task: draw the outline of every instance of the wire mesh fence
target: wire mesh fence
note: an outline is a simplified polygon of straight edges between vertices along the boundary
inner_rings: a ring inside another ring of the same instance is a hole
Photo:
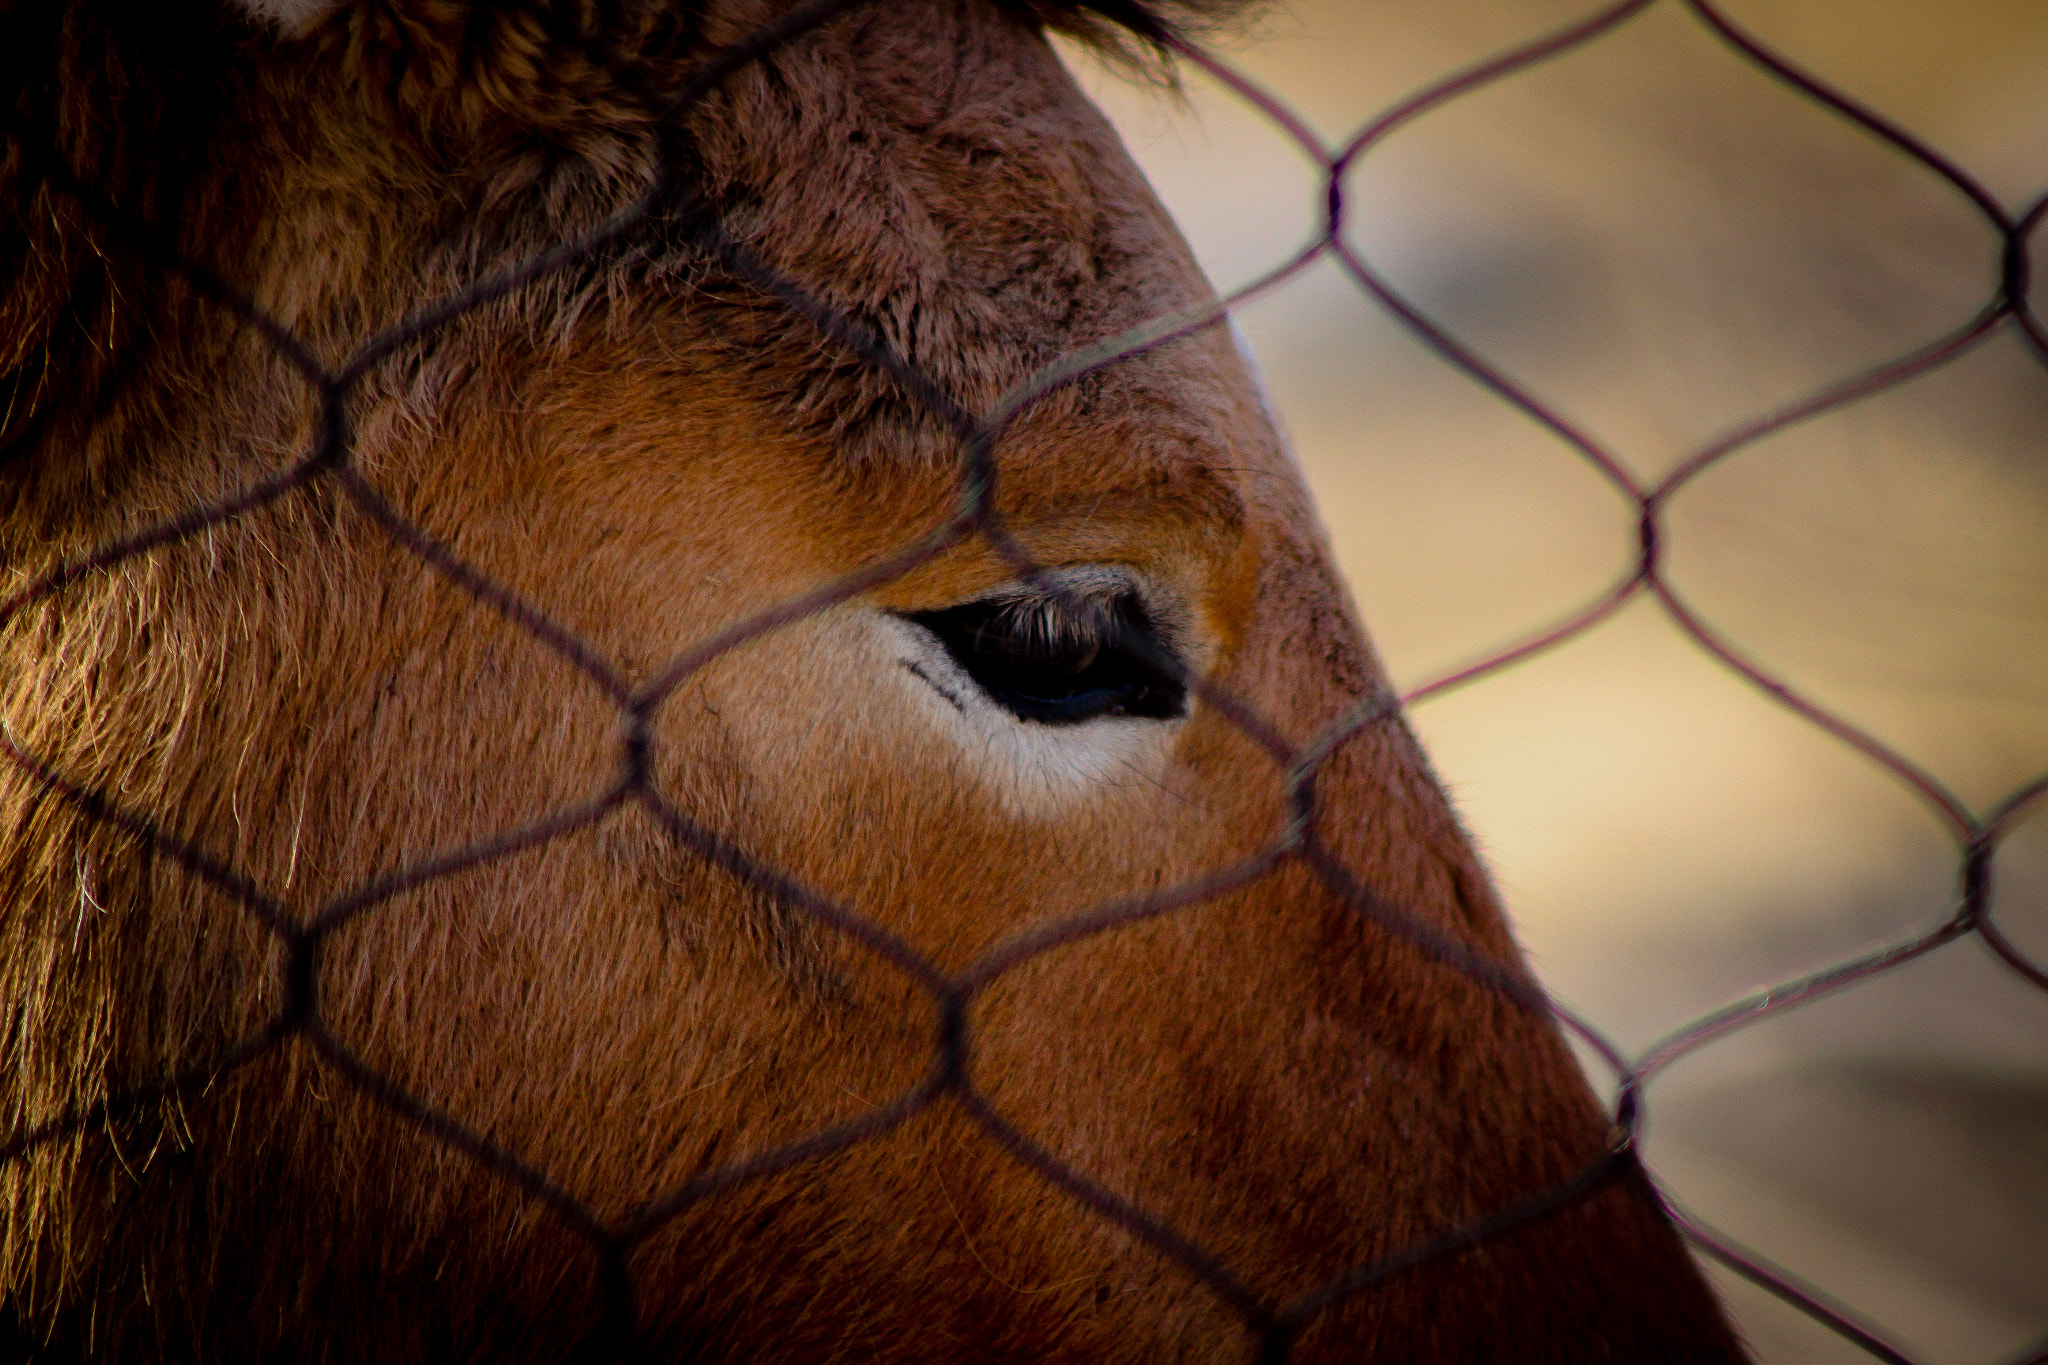
[[[2048,335],[2029,298],[2032,244],[2048,195],[2014,210],[1936,148],[1802,70],[1737,24],[1714,0],[1627,0],[1415,90],[1340,142],[1325,142],[1273,91],[1193,42],[1167,37],[1173,56],[1226,86],[1319,167],[1324,194],[1319,231],[1220,303],[1153,320],[1046,366],[987,411],[975,413],[860,322],[820,300],[747,246],[701,202],[682,161],[665,161],[642,198],[597,227],[421,308],[332,366],[236,287],[179,254],[163,226],[138,220],[23,126],[7,129],[18,157],[99,224],[117,249],[175,274],[265,342],[319,400],[318,439],[290,465],[223,500],[189,508],[43,574],[0,605],[0,629],[87,579],[321,487],[336,491],[416,560],[555,654],[601,690],[621,725],[610,784],[532,823],[397,870],[306,910],[272,896],[241,871],[0,730],[0,749],[44,790],[144,845],[235,905],[276,940],[282,955],[282,1004],[257,1031],[200,1064],[72,1112],[53,1114],[0,1141],[0,1166],[171,1097],[194,1097],[282,1048],[304,1048],[343,1082],[547,1208],[587,1243],[599,1263],[605,1315],[592,1344],[598,1356],[630,1356],[639,1309],[629,1256],[687,1210],[737,1188],[845,1150],[949,1101],[1014,1161],[1178,1264],[1243,1321],[1251,1355],[1278,1361],[1319,1314],[1405,1269],[1475,1244],[1593,1196],[1632,1166],[1651,1082],[1682,1058],[1768,1017],[1899,970],[1942,945],[1974,936],[2019,979],[2048,992],[2048,973],[2001,928],[1992,897],[1999,845],[2048,801],[2047,775],[1978,810],[1914,760],[1761,666],[1675,587],[1668,573],[1669,510],[1705,472],[1770,436],[1941,369],[2004,333],[2048,363]],[[1248,737],[1285,779],[1292,819],[1254,856],[1152,894],[1083,907],[951,971],[895,933],[811,888],[690,815],[656,777],[654,723],[687,683],[715,661],[776,630],[900,579],[964,542],[979,540],[1024,579],[1044,573],[995,505],[999,439],[1034,404],[1076,380],[1226,320],[1232,309],[1285,286],[1317,262],[1335,262],[1353,284],[1454,368],[1568,446],[1637,512],[1628,571],[1576,612],[1399,697],[1377,696],[1302,745],[1214,680],[1187,676],[1188,691]],[[1889,148],[1967,203],[1992,232],[1983,305],[1963,326],[1736,425],[1648,481],[1620,453],[1494,364],[1401,292],[1346,232],[1350,171],[1425,114],[1602,39],[1658,5],[1681,9],[1743,61]],[[1363,915],[1530,1010],[1550,1010],[1611,1069],[1618,1095],[1612,1143],[1597,1161],[1554,1189],[1334,1278],[1286,1303],[1266,1299],[1211,1250],[1075,1169],[998,1112],[974,1080],[972,1006],[1004,974],[1068,944],[1192,908],[1293,866],[1305,870]],[[1317,777],[1342,744],[1406,708],[1570,644],[1641,599],[1723,668],[1876,766],[1923,805],[1954,844],[1957,898],[1923,933],[1736,1000],[1630,1056],[1513,972],[1446,937],[1360,880],[1318,836]],[[953,510],[938,524],[881,560],[722,629],[642,678],[629,676],[595,644],[463,557],[395,504],[360,467],[353,403],[379,365],[475,312],[611,250],[658,220],[684,224],[699,248],[859,363],[889,378],[957,441]],[[637,807],[677,845],[898,971],[928,998],[939,1022],[926,1076],[910,1091],[841,1124],[710,1170],[621,1217],[607,1217],[548,1174],[408,1089],[331,1031],[323,1011],[322,951],[344,928],[418,889],[590,829]],[[1886,1362],[1914,1358],[1792,1269],[1773,1265],[1674,1205],[1671,1214],[1698,1249]],[[852,10],[888,0],[810,0],[704,64],[671,102],[665,119],[680,124],[736,72]]]

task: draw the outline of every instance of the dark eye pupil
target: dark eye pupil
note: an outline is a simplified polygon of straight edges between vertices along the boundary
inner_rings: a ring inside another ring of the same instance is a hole
[[[1179,660],[1160,638],[1138,599],[1125,595],[1109,601],[1053,598],[981,601],[906,617],[936,635],[953,660],[989,697],[1025,721],[1069,725],[1109,714],[1170,719],[1186,713],[1185,685],[1179,680]]]

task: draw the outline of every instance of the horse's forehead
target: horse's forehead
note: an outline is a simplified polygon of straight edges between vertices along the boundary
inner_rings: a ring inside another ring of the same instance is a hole
[[[1220,324],[1159,343],[1158,318],[1191,316],[1213,300],[1207,282],[1113,130],[1077,87],[1039,32],[1005,5],[900,0],[853,8],[735,72],[688,117],[689,171],[709,215],[660,215],[654,241],[597,270],[552,276],[514,302],[526,321],[506,333],[471,332],[483,349],[503,338],[515,387],[557,385],[561,366],[529,364],[528,323],[590,350],[572,399],[597,420],[637,394],[628,425],[687,422],[708,432],[703,449],[742,448],[750,470],[763,469],[758,436],[794,434],[793,449],[828,452],[835,482],[885,493],[907,476],[934,486],[960,467],[960,429],[928,400],[933,391],[984,420],[1016,407],[995,449],[1004,510],[1022,525],[1049,527],[1089,516],[1131,538],[1144,526],[1237,525],[1247,492],[1288,472],[1247,375]],[[477,249],[431,237],[434,260],[459,262],[486,254],[511,214],[534,243],[575,234],[585,188],[601,199],[607,175],[632,183],[630,145],[653,134],[623,113],[628,95],[598,87],[565,101],[541,97],[574,72],[490,68],[505,44],[480,44],[475,67],[442,61],[447,80],[498,100],[484,116],[457,100],[448,125],[481,147],[477,182],[496,207],[469,220]],[[739,42],[779,8],[764,0],[719,0],[704,39]],[[528,128],[563,150],[576,191],[533,180],[523,140],[497,126]],[[425,166],[440,156],[402,119],[392,135]],[[443,100],[440,84],[390,82],[395,99]],[[417,35],[425,47],[460,36],[443,24]],[[451,346],[449,364],[476,359]],[[788,465],[814,480],[814,462]],[[508,159],[495,176],[485,155]],[[678,49],[679,71],[698,58]]]
[[[701,126],[708,177],[736,203],[724,222],[752,252],[812,297],[862,328],[970,412],[991,414],[1024,391],[1060,389],[1038,403],[1051,414],[1094,405],[1096,420],[1146,407],[1162,412],[1205,383],[1217,357],[1201,348],[1176,347],[1098,371],[1079,384],[1054,382],[1078,353],[1109,347],[1155,318],[1198,305],[1209,296],[1206,282],[1112,129],[1082,94],[1040,36],[993,5],[912,4],[820,40],[746,75]],[[794,371],[816,362],[813,350],[775,377],[789,393],[809,387]]]

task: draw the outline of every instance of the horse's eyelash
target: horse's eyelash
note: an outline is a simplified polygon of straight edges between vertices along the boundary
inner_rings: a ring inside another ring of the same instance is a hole
[[[1103,646],[1119,631],[1114,606],[1097,597],[1068,593],[1005,600],[985,629],[999,628],[1020,645],[1052,652]]]

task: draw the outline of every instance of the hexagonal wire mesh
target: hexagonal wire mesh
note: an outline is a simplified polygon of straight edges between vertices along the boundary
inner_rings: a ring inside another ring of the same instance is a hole
[[[630,1251],[690,1205],[878,1135],[947,1096],[1016,1161],[1180,1264],[1241,1317],[1261,1359],[1285,1359],[1290,1342],[1323,1309],[1410,1265],[1452,1252],[1591,1195],[1633,1160],[1647,1085],[1680,1058],[1768,1017],[1896,971],[1942,945],[1974,935],[2019,979],[2048,992],[2048,971],[2012,941],[1993,916],[1992,873],[2001,842],[2048,798],[2048,776],[1975,810],[1925,767],[1761,666],[1675,588],[1667,572],[1669,509],[1705,472],[1784,429],[1910,382],[2008,333],[2048,360],[2048,333],[2028,301],[2029,238],[2048,208],[2048,195],[2014,212],[1960,165],[1883,116],[1803,71],[1734,22],[1715,0],[1626,0],[1421,87],[1336,144],[1324,141],[1274,92],[1199,46],[1175,41],[1176,56],[1236,94],[1320,169],[1322,223],[1311,239],[1212,307],[1155,320],[1048,366],[985,413],[970,412],[872,333],[818,301],[696,209],[679,167],[666,165],[644,198],[595,229],[416,311],[333,368],[231,285],[179,256],[157,229],[132,219],[22,128],[8,130],[34,171],[75,199],[127,249],[183,275],[196,291],[266,340],[320,398],[319,439],[293,465],[230,498],[186,511],[45,574],[0,605],[0,624],[61,596],[69,585],[324,483],[338,490],[414,557],[575,667],[607,695],[622,723],[615,776],[606,788],[537,822],[398,870],[301,915],[236,871],[0,732],[0,748],[48,791],[136,839],[230,899],[274,935],[286,961],[283,1005],[260,1030],[204,1064],[10,1135],[0,1146],[0,1164],[173,1095],[200,1091],[278,1047],[310,1048],[342,1080],[550,1208],[594,1248],[606,1293],[604,1337],[621,1353],[635,1337]],[[1011,421],[1041,397],[1084,375],[1208,326],[1327,261],[1443,360],[1570,448],[1635,511],[1635,542],[1626,573],[1569,617],[1399,697],[1378,697],[1302,746],[1288,743],[1262,716],[1210,680],[1188,679],[1198,698],[1249,735],[1287,778],[1295,819],[1257,856],[1153,895],[1080,909],[949,973],[897,935],[806,887],[685,814],[654,778],[651,730],[656,714],[700,668],[763,634],[900,577],[966,539],[979,536],[1021,575],[1036,569],[992,504],[995,443]],[[1658,4],[1687,11],[1714,38],[1776,82],[1882,143],[1971,205],[1998,243],[1994,287],[1967,323],[1726,430],[1648,481],[1601,439],[1479,353],[1405,295],[1347,234],[1347,172],[1423,115],[1602,39]],[[1304,866],[1361,912],[1530,1008],[1549,1009],[1611,1069],[1616,1085],[1615,1139],[1601,1160],[1558,1187],[1380,1261],[1358,1266],[1287,1304],[1265,1301],[1204,1247],[1072,1169],[989,1107],[972,1080],[969,1005],[999,975],[1067,943],[1188,908],[1290,864]],[[1924,932],[1745,997],[1697,1019],[1632,1056],[1525,984],[1428,929],[1354,877],[1315,836],[1315,774],[1340,743],[1392,713],[1572,643],[1638,599],[1655,602],[1673,627],[1727,670],[1876,766],[1923,804],[1952,839],[1960,890],[1953,908]],[[382,495],[355,463],[349,399],[376,365],[468,313],[580,262],[644,226],[658,213],[689,220],[703,248],[853,356],[887,374],[958,437],[957,499],[952,515],[894,555],[717,632],[642,681],[628,679],[591,644],[456,554]],[[410,890],[593,826],[632,805],[647,811],[679,845],[889,963],[929,994],[941,1020],[928,1074],[914,1090],[856,1119],[706,1173],[612,1221],[548,1177],[371,1066],[322,1023],[320,949],[340,928]],[[1672,1206],[1673,1216],[1698,1248],[1884,1361],[1912,1358],[1819,1290]],[[748,62],[867,0],[809,0],[699,70],[668,112],[677,120]]]

